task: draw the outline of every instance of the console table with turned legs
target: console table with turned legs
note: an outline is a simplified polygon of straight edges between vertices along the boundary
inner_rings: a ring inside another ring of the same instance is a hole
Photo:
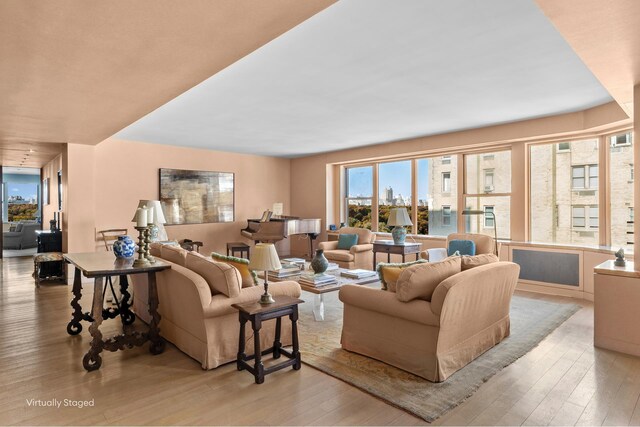
[[[116,351],[141,345],[148,341],[151,342],[150,352],[155,355],[163,352],[165,344],[159,330],[160,315],[157,310],[159,304],[155,276],[156,272],[169,269],[170,265],[158,260],[154,263],[138,267],[133,267],[133,259],[116,259],[112,252],[97,252],[93,253],[64,254],[65,261],[75,266],[75,274],[72,292],[74,296],[71,302],[72,312],[72,318],[67,327],[67,332],[71,335],[78,335],[82,329],[82,321],[92,322],[89,329],[92,338],[90,348],[82,360],[84,368],[89,372],[100,368],[103,360],[100,355],[103,350]],[[112,312],[103,308],[103,297],[105,289],[105,277],[120,276],[121,280],[121,290],[124,296],[123,301],[128,299],[126,275],[143,274],[148,274],[150,324],[148,332],[127,331],[126,326],[133,322],[134,316],[126,303],[118,308],[118,312]],[[99,328],[104,319],[116,317],[118,315],[122,316],[123,334],[104,340]],[[82,275],[94,279],[93,300],[91,313],[83,313],[82,308],[79,301],[82,295]]]

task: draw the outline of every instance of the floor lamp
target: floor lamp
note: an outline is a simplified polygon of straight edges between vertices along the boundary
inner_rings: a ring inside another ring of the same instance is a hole
[[[489,216],[489,215],[493,218],[494,238],[494,252],[497,257],[498,255],[497,230],[496,218],[494,212],[488,211],[486,212],[482,210],[474,210],[466,209],[462,211],[462,215],[466,216],[477,215],[484,215]]]

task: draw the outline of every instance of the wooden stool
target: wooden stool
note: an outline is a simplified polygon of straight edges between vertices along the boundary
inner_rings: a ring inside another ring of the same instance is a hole
[[[239,252],[241,259],[246,251],[246,259],[249,259],[250,251],[250,247],[246,244],[242,242],[232,242],[226,244],[227,250],[227,256],[236,256],[234,253]]]
[[[57,276],[47,277],[46,280],[50,280],[57,279],[55,280],[63,279],[66,283],[66,267],[64,264],[64,260],[62,252],[46,252],[44,253],[39,253],[33,256],[34,262],[34,271],[33,276],[35,280],[36,287],[40,287],[40,264],[46,262],[58,262],[62,263],[62,276]]]

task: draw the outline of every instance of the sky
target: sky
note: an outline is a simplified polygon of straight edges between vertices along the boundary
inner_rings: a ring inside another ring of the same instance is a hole
[[[36,184],[27,184],[9,183],[5,185],[9,186],[8,187],[8,197],[20,195],[24,199],[37,198],[38,189]]]
[[[394,196],[401,194],[406,197],[411,195],[411,161],[398,161],[400,162],[382,163],[379,166],[379,186],[380,196],[383,196],[385,188],[389,186],[393,188],[394,192]],[[370,195],[372,187],[372,167],[348,168],[349,178],[349,196],[366,195]],[[426,195],[429,191],[428,187],[429,183],[428,176],[430,159],[420,159],[418,162],[418,199],[426,199]]]

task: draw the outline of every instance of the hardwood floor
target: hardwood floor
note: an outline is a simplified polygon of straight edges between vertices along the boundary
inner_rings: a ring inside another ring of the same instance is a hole
[[[12,258],[0,262],[0,425],[89,424],[103,425],[168,424],[277,425],[424,425],[424,421],[306,365],[300,371],[284,370],[268,376],[262,385],[254,385],[252,376],[230,364],[211,371],[203,371],[198,364],[171,345],[160,356],[151,356],[146,346],[115,353],[106,352],[101,370],[89,373],[82,368],[81,360],[88,347],[90,338],[86,326],[80,336],[71,337],[64,331],[70,316],[70,286],[44,282],[39,290],[33,285],[31,259]],[[466,401],[434,423],[445,425],[623,425],[640,424],[640,359],[593,348],[592,304],[581,301],[582,309],[544,340],[539,346],[492,378]],[[29,399],[48,401],[53,399],[94,400],[94,407],[29,407]],[[111,321],[103,323],[105,334],[115,331],[118,323]],[[568,299],[526,293],[533,298],[564,301]],[[90,292],[85,288],[84,305],[88,306]]]

